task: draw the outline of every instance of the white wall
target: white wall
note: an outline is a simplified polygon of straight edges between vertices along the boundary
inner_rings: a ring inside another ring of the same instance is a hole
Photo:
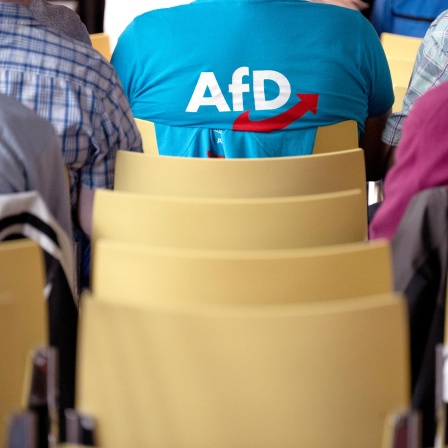
[[[110,37],[112,50],[114,49],[117,40],[119,36],[126,27],[136,16],[148,11],[156,9],[165,8],[182,4],[191,3],[192,0],[106,0],[106,4],[104,22],[104,30]]]

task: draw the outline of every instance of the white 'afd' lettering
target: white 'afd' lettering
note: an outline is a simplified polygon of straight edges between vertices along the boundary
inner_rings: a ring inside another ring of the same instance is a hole
[[[276,71],[268,70],[260,70],[258,71],[253,71],[253,86],[255,110],[271,110],[281,108],[289,100],[291,93],[291,87],[287,78],[282,74]],[[202,72],[200,76],[189,103],[185,112],[197,112],[201,106],[213,106],[217,108],[219,112],[230,112],[231,110],[225,99],[221,89],[213,72]],[[249,67],[240,67],[233,72],[232,79],[232,83],[227,87],[232,96],[232,111],[244,111],[244,93],[250,92],[250,84],[242,82],[244,78],[249,76]],[[277,97],[267,101],[265,94],[265,81],[273,81],[279,86],[279,93]],[[205,96],[208,89],[211,96]]]

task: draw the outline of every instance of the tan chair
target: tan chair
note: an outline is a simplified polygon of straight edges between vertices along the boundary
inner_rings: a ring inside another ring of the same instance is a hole
[[[365,197],[359,189],[335,193],[283,198],[231,199],[202,199],[164,198],[105,190],[97,190],[95,198],[93,217],[93,243],[102,238],[161,247],[208,249],[239,250],[287,249],[346,243],[365,240],[367,236],[367,218]]]
[[[381,42],[385,53],[388,59],[405,59],[414,62],[416,58],[418,50],[422,41],[422,38],[413,37],[383,32],[380,37]]]
[[[115,172],[115,190],[128,192],[167,196],[207,198],[245,198],[291,196],[335,192],[349,189],[358,188],[364,192],[366,188],[366,180],[364,154],[361,148],[331,153],[306,156],[250,159],[230,159],[226,160],[197,158],[173,157],[169,156],[157,157],[126,151],[118,151]]]
[[[195,305],[157,306],[148,304],[140,307],[92,300],[85,300],[80,330],[77,410],[95,416],[98,423],[98,446],[120,448],[124,446],[161,448],[234,447],[378,448],[381,444],[384,424],[388,414],[409,407],[409,363],[406,307],[402,298],[393,294],[318,303],[262,306],[227,306]]]
[[[318,127],[314,144],[313,154],[319,154],[344,150],[355,148],[359,147],[358,128],[356,120],[348,120],[331,125]]]
[[[92,290],[96,297],[117,301],[124,297],[127,303],[136,302],[173,303],[258,304],[273,304],[328,300],[370,295],[392,292],[392,272],[389,246],[387,242],[356,243],[318,248],[276,251],[212,251],[157,249],[146,246],[100,239],[95,246]]]
[[[356,148],[359,146],[358,133],[358,129],[356,121],[352,120],[342,122],[327,126],[319,127],[317,131],[314,145],[313,154],[318,154]],[[159,155],[154,123],[150,121],[136,118],[135,121],[142,137],[143,143],[143,151],[148,154],[155,155]]]
[[[22,384],[24,384],[25,368],[29,351],[37,346],[48,345],[48,329],[46,304],[43,293],[44,289],[44,278],[43,257],[40,249],[36,243],[28,240],[18,240],[0,243],[0,294],[11,294],[12,305],[5,305],[5,316],[14,313],[14,330],[11,326],[11,322],[0,323],[4,331],[14,331],[17,337],[12,336],[5,339],[1,336],[2,341],[7,341],[12,347],[2,346],[2,350],[12,351],[16,352],[15,365],[11,367],[11,372],[4,376],[2,367],[1,382],[12,386],[8,393],[8,404],[0,398],[0,420],[4,422],[5,410],[9,413],[21,407]],[[3,423],[0,427],[0,440],[4,440],[4,428]],[[8,377],[14,375],[14,380]],[[3,305],[0,314],[3,314]],[[10,352],[7,356],[11,356]]]
[[[392,110],[393,113],[402,111],[403,101],[407,91],[407,87],[403,86],[399,86],[397,85],[395,86],[394,87],[394,94],[395,98]]]
[[[136,118],[134,118],[137,127],[140,133],[142,138],[142,142],[143,150],[145,154],[154,155],[159,155],[155,127],[154,123],[150,121]]]
[[[0,292],[11,292],[19,305],[21,344],[21,356],[24,365],[29,350],[40,344],[48,345],[47,334],[48,329],[47,306],[43,296],[45,277],[42,252],[38,245],[31,241],[25,239],[0,243]]]
[[[4,441],[6,437],[6,420],[8,415],[15,411],[21,409],[21,404],[22,382],[24,374],[25,359],[21,359],[21,336],[19,326],[20,315],[19,310],[19,305],[12,294],[7,294],[3,291],[0,295],[0,370],[1,374],[0,389],[0,440]]]
[[[401,59],[388,59],[388,62],[391,74],[392,80],[393,85],[408,86],[412,73],[414,65],[414,61],[407,60]]]
[[[110,39],[108,35],[104,33],[93,33],[95,34],[90,34],[90,38],[92,43],[93,48],[101,54],[106,60],[110,61],[111,57]]]

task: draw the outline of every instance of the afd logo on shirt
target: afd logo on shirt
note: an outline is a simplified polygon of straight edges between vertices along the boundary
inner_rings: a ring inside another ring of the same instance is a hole
[[[195,113],[202,107],[215,107],[220,113],[243,111],[234,122],[232,129],[238,131],[265,132],[271,132],[283,129],[299,119],[308,112],[317,114],[318,94],[295,94],[298,99],[297,103],[290,108],[282,111],[283,106],[291,99],[291,85],[287,78],[279,72],[271,70],[256,70],[252,72],[252,82],[243,82],[245,78],[250,76],[249,67],[240,67],[233,72],[232,81],[228,86],[228,90],[232,98],[232,105],[228,104],[219,85],[214,72],[201,72],[200,76],[185,112]],[[270,110],[279,112],[271,117],[261,120],[251,120],[250,115],[251,111],[244,108],[244,100],[245,94],[251,94],[251,87],[255,111],[265,111]],[[276,83],[279,91],[277,97],[266,100],[265,85],[267,81]]]

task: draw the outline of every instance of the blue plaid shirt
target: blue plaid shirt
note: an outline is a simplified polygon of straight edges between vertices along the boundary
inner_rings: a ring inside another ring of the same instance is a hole
[[[383,142],[396,147],[401,139],[403,123],[416,102],[425,92],[442,83],[448,80],[448,12],[445,11],[431,24],[419,48],[408,89],[403,101],[402,111],[392,114],[389,118],[382,136]]]
[[[76,204],[79,186],[92,189],[113,187],[114,169],[117,149],[142,151],[140,134],[136,128],[130,108],[114,69],[97,52],[87,45],[74,40],[44,26],[33,17],[28,7],[18,4],[0,2],[0,92],[15,98],[51,122],[61,140],[64,162],[70,167],[72,207]]]

